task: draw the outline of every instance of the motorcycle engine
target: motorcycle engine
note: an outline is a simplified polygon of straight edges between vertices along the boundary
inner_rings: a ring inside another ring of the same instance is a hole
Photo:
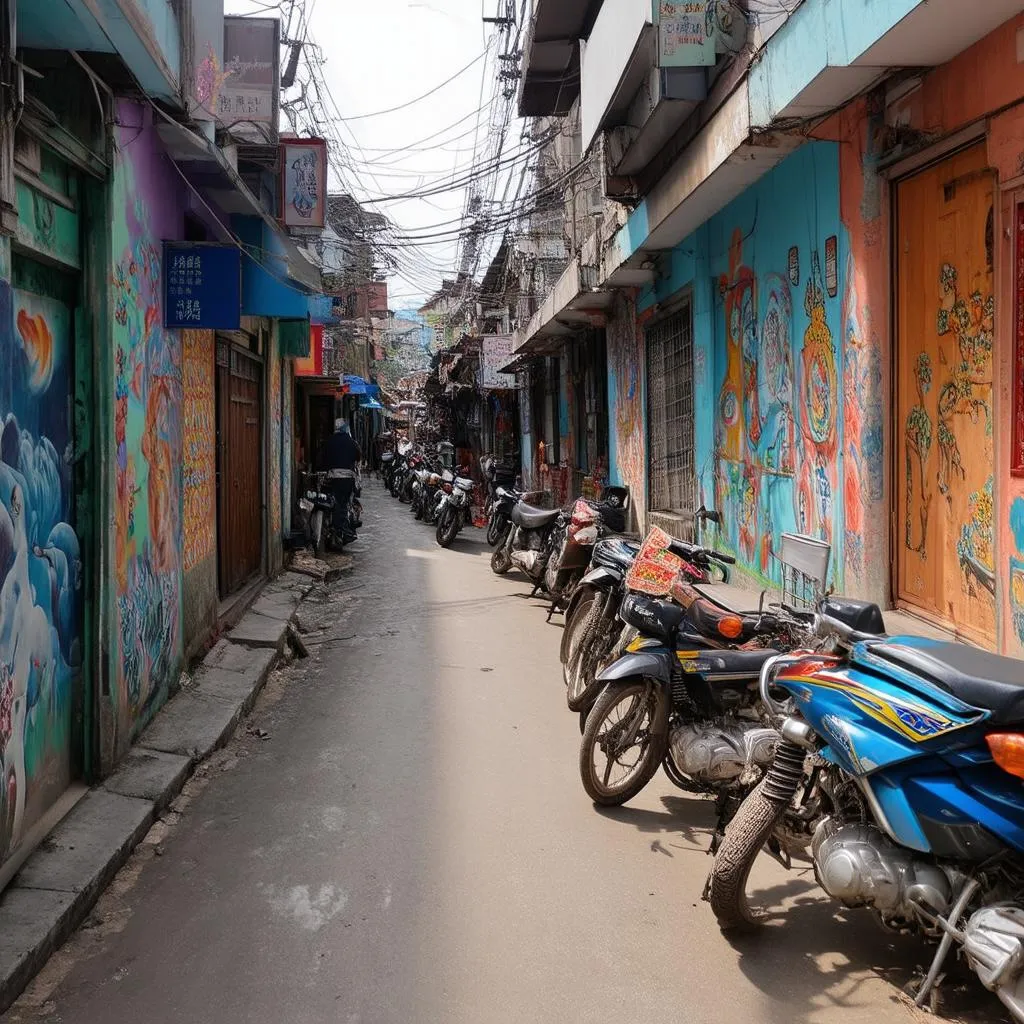
[[[936,914],[948,914],[951,898],[951,886],[945,873],[938,867],[893,843],[876,826],[860,823],[841,824],[826,817],[817,826],[812,843],[812,853],[818,882],[827,893],[849,907],[872,907],[886,919],[917,920],[915,903],[920,903]]]
[[[719,783],[739,778],[749,764],[766,769],[773,760],[779,735],[775,730],[764,728],[757,724],[734,721],[724,725],[701,723],[688,724],[675,729],[670,736],[670,747],[673,760],[678,769],[693,780],[704,784]]]
[[[1020,1009],[1024,1004],[1024,909],[1007,905],[993,905],[976,911],[969,920],[964,931],[964,947],[968,961],[987,989],[998,993],[1008,1007]]]

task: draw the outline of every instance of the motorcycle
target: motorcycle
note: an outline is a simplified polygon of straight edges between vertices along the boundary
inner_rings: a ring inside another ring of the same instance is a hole
[[[661,765],[672,783],[690,793],[715,795],[720,825],[730,817],[750,785],[771,763],[779,735],[766,719],[758,687],[760,670],[766,661],[801,644],[810,629],[810,612],[803,615],[782,606],[740,615],[699,594],[682,573],[672,585],[672,601],[630,592],[623,601],[619,618],[636,632],[622,637],[624,653],[596,676],[601,691],[587,717],[578,763],[584,788],[597,805],[620,805],[640,793]],[[611,779],[616,766],[625,770],[620,778]],[[671,552],[683,558],[683,547]]]
[[[504,540],[493,552],[490,563],[492,571],[498,575],[504,575],[514,566],[520,569],[534,582],[535,590],[543,580],[546,567],[562,532],[567,528],[569,518],[562,509],[546,510],[530,504],[521,499],[513,506],[510,517],[511,523]]]
[[[627,574],[639,550],[638,545],[629,545],[628,562],[623,551],[613,550],[605,554],[607,542],[601,542],[595,550],[591,569],[581,581],[566,613],[566,623],[560,652],[569,710],[581,713],[581,728],[602,687],[598,679],[600,671],[613,655],[618,637],[622,630],[619,612],[622,602],[628,593]],[[720,565],[723,571],[732,560],[730,556],[682,542],[675,542],[674,548],[681,560],[680,570],[690,583],[708,584]]]
[[[786,864],[791,847],[809,849],[817,881],[830,896],[846,906],[871,908],[886,926],[937,940],[939,944],[915,1001],[921,1007],[932,997],[951,947],[958,946],[985,987],[996,994],[1017,1022],[1024,1022],[1024,718],[1024,666],[1019,660],[996,656],[960,644],[913,637],[886,637],[881,610],[863,602],[829,599],[822,605],[818,633],[834,639],[829,652],[805,652],[766,661],[759,676],[762,698],[779,721],[782,740],[762,783],[744,801],[718,849],[705,894],[723,930],[751,929],[762,922],[745,894],[750,869],[763,846]]]
[[[575,589],[587,571],[594,545],[606,533],[620,534],[625,530],[629,496],[628,488],[609,487],[603,492],[600,501],[594,502],[580,498],[574,504],[569,522],[564,530],[557,533],[555,547],[545,567],[544,588],[552,600],[547,617],[548,622],[558,608],[567,605]]]
[[[519,501],[523,500],[525,493],[517,489],[504,487],[497,487],[493,501],[490,507],[488,523],[488,538],[494,531],[495,537],[494,543],[490,546],[497,547],[502,546],[507,538],[507,534],[512,525],[511,515],[513,509]]]
[[[386,489],[391,490],[391,482],[395,467],[396,457],[396,452],[390,449],[382,452],[380,466],[380,471],[381,479]]]
[[[437,520],[435,537],[438,544],[444,548],[450,547],[469,518],[471,513],[473,485],[472,480],[466,476],[456,475],[453,484],[443,485],[442,490],[444,497],[440,503],[437,513]]]
[[[480,463],[487,490],[485,512],[488,522],[486,539],[489,546],[494,547],[502,540],[509,523],[508,515],[510,507],[506,496],[511,493],[520,494],[515,488],[517,481],[516,471],[510,466],[499,464],[493,456],[487,455],[481,458]]]
[[[414,453],[414,446],[409,442],[404,440],[399,442],[395,459],[392,464],[389,486],[389,491],[394,498],[399,498],[405,488],[408,475],[410,470],[409,463]]]
[[[336,538],[333,526],[333,516],[335,505],[335,498],[326,489],[326,473],[320,472],[313,474],[302,474],[308,483],[298,501],[300,512],[305,518],[305,529],[307,541],[315,557],[319,558],[326,548],[339,542],[343,543],[340,538]]]

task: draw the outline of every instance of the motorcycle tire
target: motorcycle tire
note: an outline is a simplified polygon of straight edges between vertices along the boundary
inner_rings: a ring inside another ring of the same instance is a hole
[[[581,637],[574,660],[569,669],[569,679],[566,692],[567,705],[570,711],[579,712],[592,706],[599,691],[603,688],[603,684],[596,680],[602,666],[594,654],[595,649],[605,647],[603,632],[602,613],[601,603],[594,603],[586,620],[579,627]]]
[[[706,891],[706,897],[711,905],[721,930],[728,932],[752,931],[762,926],[765,918],[751,908],[747,900],[746,887],[752,866],[785,810],[785,805],[769,800],[764,793],[764,782],[760,782],[747,797],[726,829],[724,838],[716,853]]]
[[[492,514],[489,521],[487,530],[486,541],[489,546],[495,547],[504,535],[505,525],[505,517]]]
[[[644,678],[630,682],[608,685],[588,714],[580,749],[579,764],[583,787],[594,803],[603,806],[618,806],[630,800],[644,789],[662,763],[667,745],[668,695],[652,689],[653,706],[648,712],[651,720],[648,740],[632,773],[619,783],[611,785],[597,776],[594,765],[594,754],[600,748],[601,729],[611,712],[621,703],[628,699],[641,697],[648,692],[649,684]]]
[[[510,571],[512,564],[510,555],[506,549],[506,544],[502,543],[493,553],[490,560],[491,571],[497,575],[505,575]]]
[[[323,511],[317,508],[312,514],[310,522],[310,538],[314,557],[319,558],[323,551]]]
[[[578,650],[580,636],[577,631],[581,630],[592,606],[599,596],[598,592],[588,588],[587,593],[583,594],[567,615],[560,646],[560,660],[563,667],[563,679],[567,686],[569,685],[568,667],[572,658]]]
[[[419,500],[414,500],[413,505],[414,518],[418,521],[422,521],[425,517],[424,512],[425,512],[423,503]]]
[[[459,532],[459,518],[457,514],[451,511],[446,511],[439,520],[436,529],[436,540],[439,545],[444,548],[449,548],[456,538]]]

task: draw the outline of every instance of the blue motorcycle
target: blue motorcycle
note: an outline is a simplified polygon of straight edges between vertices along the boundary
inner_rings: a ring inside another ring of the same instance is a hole
[[[719,846],[705,893],[723,930],[747,930],[764,919],[748,902],[746,887],[752,864],[763,848],[787,865],[793,852],[809,853],[819,886],[845,906],[873,908],[885,925],[903,932],[912,930],[939,943],[932,964],[915,997],[919,1006],[931,998],[950,948],[958,946],[985,986],[999,997],[1017,1021],[1024,1022],[1024,664],[955,643],[885,635],[882,614],[875,604],[828,598],[819,609],[818,636],[830,638],[826,651],[777,656],[765,664],[760,676],[761,699],[777,718],[783,738],[765,778],[744,801]]]

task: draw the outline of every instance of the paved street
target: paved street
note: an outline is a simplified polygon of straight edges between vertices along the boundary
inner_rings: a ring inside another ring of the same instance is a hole
[[[354,571],[300,610],[312,655],[272,679],[246,730],[214,761],[124,870],[85,928],[61,951],[6,1019],[94,1024],[118,1021],[152,1024],[496,1024],[591,1021],[777,1024],[876,1024],[917,1019],[896,992],[928,954],[916,942],[887,935],[864,913],[839,914],[816,898],[806,877],[763,868],[761,878],[791,904],[789,914],[758,939],[735,948],[722,938],[700,896],[707,868],[708,805],[679,795],[662,775],[626,809],[599,814],[584,796],[577,776],[578,721],[565,710],[557,656],[561,626],[549,625],[521,579],[491,575],[480,530],[443,552],[403,507],[370,484],[364,498],[366,520]],[[995,1014],[993,1002],[972,985],[966,1001]]]

